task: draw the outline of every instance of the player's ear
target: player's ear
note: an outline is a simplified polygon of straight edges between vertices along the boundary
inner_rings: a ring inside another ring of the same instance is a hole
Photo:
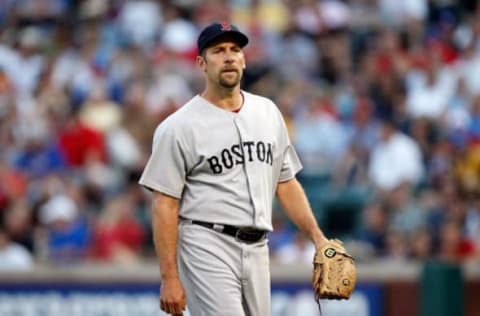
[[[205,71],[206,63],[205,58],[202,56],[200,55],[196,57],[196,63],[198,67],[204,71]]]

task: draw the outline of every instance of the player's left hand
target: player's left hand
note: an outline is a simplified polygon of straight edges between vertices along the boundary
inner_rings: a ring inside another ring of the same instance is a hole
[[[348,299],[351,295],[355,287],[356,279],[356,269],[353,257],[347,253],[341,240],[333,239],[317,249],[314,259],[313,283],[313,287],[317,301],[320,299]]]

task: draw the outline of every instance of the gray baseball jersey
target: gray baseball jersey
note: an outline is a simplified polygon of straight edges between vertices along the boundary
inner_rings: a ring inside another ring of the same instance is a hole
[[[198,94],[158,126],[155,132],[152,153],[139,182],[146,187],[180,199],[180,216],[190,219],[239,226],[249,226],[272,231],[271,216],[272,203],[277,183],[291,179],[302,168],[295,151],[290,142],[283,118],[275,104],[269,99],[242,91],[244,103],[239,113],[224,110],[210,103]]]

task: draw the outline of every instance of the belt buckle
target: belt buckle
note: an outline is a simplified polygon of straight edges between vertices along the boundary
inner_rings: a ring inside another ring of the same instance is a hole
[[[258,236],[258,230],[251,228],[240,228],[236,231],[235,235],[235,239],[238,241],[246,243],[253,243],[261,241],[265,236],[265,232],[259,237],[258,237],[254,239],[250,237],[253,235]],[[256,233],[251,233],[254,232]]]

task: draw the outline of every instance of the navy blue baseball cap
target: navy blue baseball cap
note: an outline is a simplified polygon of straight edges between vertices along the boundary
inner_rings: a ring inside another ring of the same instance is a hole
[[[241,47],[247,46],[249,40],[247,36],[243,33],[239,31],[237,27],[227,22],[216,22],[209,25],[203,29],[198,38],[197,43],[198,52],[201,53],[204,49],[223,36],[229,35],[230,40],[231,39]]]

